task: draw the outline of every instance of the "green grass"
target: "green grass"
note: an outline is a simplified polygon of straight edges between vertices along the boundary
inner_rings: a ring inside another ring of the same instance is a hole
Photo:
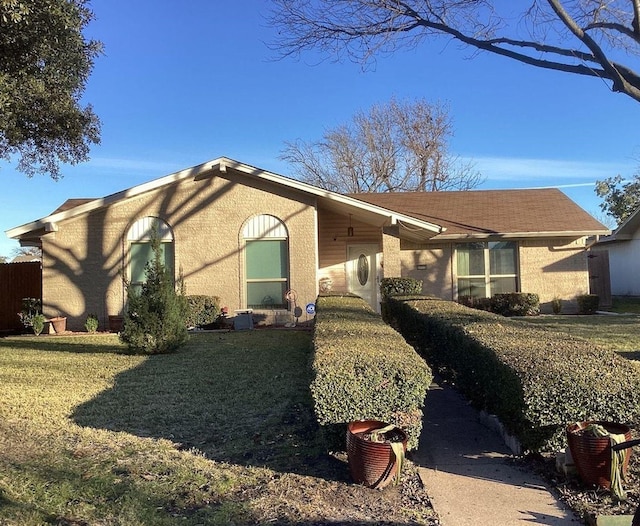
[[[516,320],[521,323],[529,323],[546,328],[563,332],[592,341],[593,343],[615,351],[624,352],[630,357],[637,357],[631,353],[640,351],[640,316],[636,315],[562,315],[552,316],[545,316],[522,318]]]
[[[310,334],[296,331],[248,331],[237,333],[196,335],[176,354],[145,357],[127,355],[115,336],[105,335],[74,337],[13,337],[0,340],[0,524],[26,526],[43,524],[174,525],[252,523],[264,515],[257,496],[275,480],[292,474],[313,475],[313,460],[321,453],[308,396]]]
[[[621,313],[629,313],[640,314],[640,297],[630,296],[614,296],[612,299],[612,306],[609,310],[612,312]]]

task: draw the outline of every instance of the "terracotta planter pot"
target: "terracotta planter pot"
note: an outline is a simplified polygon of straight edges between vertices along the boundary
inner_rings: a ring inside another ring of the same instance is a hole
[[[66,324],[67,318],[65,317],[56,317],[49,320],[56,334],[60,334],[65,332],[66,330]]]
[[[382,489],[394,480],[397,469],[397,459],[389,443],[374,442],[366,438],[370,432],[384,427],[389,424],[374,420],[366,420],[349,423],[347,431],[347,453],[350,472],[353,480],[358,484],[362,484],[371,488]],[[393,431],[400,437],[405,453],[407,444],[407,434],[397,428]]]
[[[611,485],[611,452],[610,441],[608,437],[596,437],[588,433],[581,432],[590,424],[600,424],[609,432],[615,434],[624,434],[627,441],[631,439],[630,428],[625,425],[611,422],[593,421],[570,424],[567,428],[567,442],[577,470],[580,477],[585,484],[599,486],[608,490]],[[627,449],[623,465],[622,472],[626,474],[631,453],[631,449]]]

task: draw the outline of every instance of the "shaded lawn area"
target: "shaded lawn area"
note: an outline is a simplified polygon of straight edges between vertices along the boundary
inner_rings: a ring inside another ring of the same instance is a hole
[[[350,484],[345,460],[325,453],[313,416],[309,391],[311,334],[299,331],[252,331],[196,335],[176,354],[146,357],[127,355],[115,335],[52,337],[16,337],[0,339],[0,524],[26,526],[46,524],[94,525],[301,524],[313,525],[344,521],[371,525],[384,516],[390,524],[431,523],[429,505],[411,506],[399,489],[381,494]]]
[[[636,359],[640,356],[640,315],[608,315],[560,315],[556,316],[546,315],[535,317],[515,318],[518,322],[535,324],[540,327],[563,332],[592,341],[594,343],[615,351],[623,352],[626,356]]]
[[[612,305],[609,311],[623,314],[626,313],[640,314],[640,297],[634,296],[612,296]]]

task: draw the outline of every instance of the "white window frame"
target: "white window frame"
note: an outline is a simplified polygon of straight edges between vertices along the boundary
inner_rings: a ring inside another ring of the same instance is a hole
[[[515,292],[520,291],[519,245],[517,241],[477,241],[472,243],[465,243],[457,244],[455,248],[456,276],[456,292],[458,299],[462,296],[468,296],[465,294],[461,294],[459,283],[461,279],[470,279],[484,280],[484,296],[479,297],[491,298],[492,294],[491,287],[492,279],[501,278],[513,278],[515,282]],[[467,275],[459,273],[458,256],[458,250],[467,244],[483,244],[484,274],[471,274]],[[499,243],[509,243],[513,244],[515,273],[501,274],[491,274],[491,264],[490,255],[492,246]]]
[[[143,285],[144,281],[133,281],[132,268],[132,245],[150,244],[152,235],[155,228],[161,244],[170,244],[172,247],[171,256],[173,260],[169,269],[175,283],[175,247],[173,231],[169,225],[163,220],[157,217],[151,216],[146,216],[135,221],[129,229],[127,236],[128,262],[127,269],[127,273],[130,285],[138,289]]]
[[[260,307],[256,307],[255,304],[249,304],[249,284],[254,283],[284,283],[285,292],[290,288],[290,258],[289,235],[285,223],[275,216],[267,214],[262,214],[251,217],[245,224],[242,232],[244,261],[244,284],[245,306],[249,308],[264,309],[288,309],[289,305],[285,298],[274,298],[274,304],[260,304]],[[247,242],[253,241],[271,241],[280,243],[284,242],[286,246],[287,259],[286,264],[286,276],[275,278],[247,278],[247,269],[249,264],[246,251]]]

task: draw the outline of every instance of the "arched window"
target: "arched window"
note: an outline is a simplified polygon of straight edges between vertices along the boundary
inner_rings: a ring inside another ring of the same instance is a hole
[[[288,233],[285,225],[276,217],[269,215],[259,215],[248,220],[243,229],[244,250],[245,258],[245,276],[247,307],[261,309],[287,308],[288,304],[284,296],[289,287],[289,264]]]
[[[160,242],[161,259],[169,274],[174,278],[174,239],[172,230],[166,222],[159,218],[149,216],[138,220],[130,227],[127,237],[129,248],[129,279],[132,286],[137,287],[141,286],[146,280],[145,268],[148,262],[152,261],[154,256],[151,244],[152,236],[157,235]]]

